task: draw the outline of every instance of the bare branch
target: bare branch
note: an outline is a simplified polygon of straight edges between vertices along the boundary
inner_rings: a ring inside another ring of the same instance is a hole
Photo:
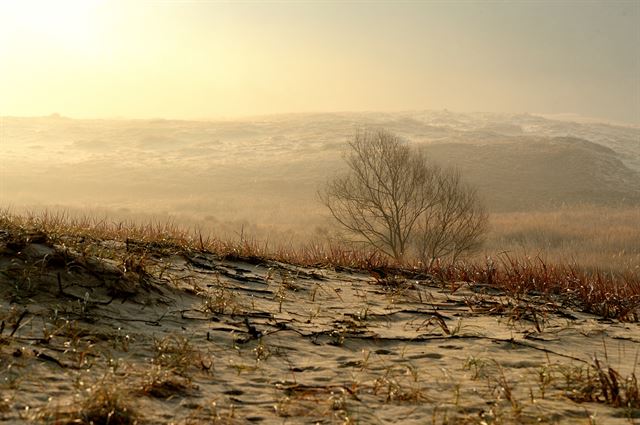
[[[384,130],[371,131],[359,131],[349,143],[350,150],[345,159],[349,168],[349,172],[328,182],[320,197],[338,223],[355,236],[367,242],[380,251],[400,261],[413,254],[425,260],[446,256],[456,259],[460,254],[477,248],[486,229],[486,215],[479,205],[476,192],[462,182],[458,172],[444,169],[427,161],[421,152],[404,143],[396,136]]]

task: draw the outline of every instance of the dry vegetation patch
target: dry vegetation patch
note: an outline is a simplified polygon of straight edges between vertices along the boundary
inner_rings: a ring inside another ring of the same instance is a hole
[[[120,378],[112,375],[106,375],[100,380],[90,385],[86,385],[82,382],[78,383],[78,391],[73,402],[67,405],[50,405],[42,409],[33,418],[49,423],[60,425],[82,424],[93,425],[134,425],[139,423],[138,414],[130,400],[130,393],[123,385]]]
[[[634,358],[640,347],[636,282],[533,260],[499,259],[477,265],[434,265],[428,269],[391,263],[376,254],[340,247],[268,255],[246,239],[233,247],[165,228],[159,231],[64,221],[47,217],[4,217],[0,221],[0,392],[0,416],[3,420],[101,424],[293,422],[358,423],[523,423],[589,423],[591,417],[603,418],[604,423],[629,424],[640,416]]]

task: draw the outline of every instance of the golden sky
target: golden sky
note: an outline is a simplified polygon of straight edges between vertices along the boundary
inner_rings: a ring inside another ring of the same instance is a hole
[[[0,0],[0,115],[45,115],[56,112],[71,117],[209,118],[292,112],[311,112],[432,109],[509,112],[570,113],[616,121],[640,124],[640,1],[424,2],[269,2],[54,0]]]

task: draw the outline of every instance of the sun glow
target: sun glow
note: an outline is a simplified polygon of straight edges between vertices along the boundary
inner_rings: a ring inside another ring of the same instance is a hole
[[[3,40],[8,40],[13,47],[29,49],[33,46],[46,46],[64,50],[75,54],[89,51],[97,44],[101,30],[101,13],[105,1],[93,0],[0,0],[0,35]]]
[[[639,63],[638,53],[640,2],[590,2],[577,9],[573,1],[543,2],[383,2],[236,2],[203,0],[0,0],[0,115],[35,115],[56,112],[76,117],[126,116],[131,117],[211,118],[288,112],[439,109],[578,114],[626,122],[640,123],[638,88]]]

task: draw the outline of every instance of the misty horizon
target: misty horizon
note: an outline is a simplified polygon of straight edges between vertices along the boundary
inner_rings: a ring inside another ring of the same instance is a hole
[[[80,116],[66,115],[55,111],[41,115],[0,115],[0,119],[5,118],[56,118],[78,120],[84,120],[161,121],[207,122],[228,121],[249,121],[261,119],[296,116],[312,116],[335,115],[352,116],[372,114],[390,115],[408,113],[429,113],[437,112],[459,114],[505,116],[533,116],[561,122],[590,123],[635,128],[640,127],[640,123],[627,122],[607,119],[603,117],[585,116],[573,112],[555,113],[533,112],[525,111],[521,112],[507,111],[485,111],[475,110],[471,111],[457,110],[451,110],[447,108],[439,109],[418,109],[396,110],[352,110],[316,111],[312,110],[306,111],[268,113],[249,115],[232,115],[183,117],[161,116]]]
[[[576,114],[605,121],[640,124],[640,57],[636,48],[640,42],[640,2],[469,3],[415,3],[362,5],[357,3],[222,4],[211,2],[33,1],[0,2],[0,37],[12,42],[0,44],[0,92],[0,115],[39,116],[55,113],[78,118],[113,117],[183,119],[215,119],[291,113],[316,113],[326,111],[404,111],[442,109],[457,111],[493,111],[504,113]]]

